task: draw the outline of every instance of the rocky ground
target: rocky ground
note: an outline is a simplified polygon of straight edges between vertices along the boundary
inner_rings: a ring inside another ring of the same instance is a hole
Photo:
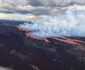
[[[27,36],[25,35],[25,31],[18,30],[16,27],[7,25],[8,24],[0,24],[0,66],[2,66],[15,70],[85,70],[85,38],[83,37],[84,38],[78,37],[69,37],[71,38],[65,37],[50,38],[46,38],[45,40],[36,39],[29,36]]]

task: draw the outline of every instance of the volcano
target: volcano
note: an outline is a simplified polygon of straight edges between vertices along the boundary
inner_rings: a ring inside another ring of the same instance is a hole
[[[14,70],[85,70],[85,38],[83,37],[67,37],[63,36],[57,37],[41,37],[35,36],[31,34],[27,33],[32,31],[26,29],[23,29],[17,26],[13,26],[4,24],[0,24],[0,66],[6,67]],[[35,30],[31,30],[33,31]]]

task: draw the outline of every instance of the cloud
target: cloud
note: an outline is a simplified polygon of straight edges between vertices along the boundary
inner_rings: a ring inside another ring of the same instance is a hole
[[[50,8],[49,12],[50,10],[51,12],[53,8],[56,8],[57,10],[57,7],[61,8],[65,6],[77,4],[75,5],[84,5],[85,4],[85,0],[80,1],[82,0],[2,0],[2,2],[0,4],[0,12],[2,12],[7,13],[5,12],[10,13],[20,13],[24,14],[29,13],[34,13],[32,14],[39,13],[40,15],[40,11],[42,16],[42,14],[47,14],[48,13],[49,15],[48,8]],[[43,6],[43,10],[42,8]],[[41,11],[42,10],[42,13]]]
[[[76,4],[79,5],[84,5],[85,4],[85,0],[80,1],[82,0],[2,0],[2,2],[5,2],[9,4],[16,5],[26,5],[39,6],[63,6]]]
[[[36,16],[47,15],[47,16],[50,15],[55,15],[59,12],[69,10],[73,10],[71,9],[76,10],[78,10],[76,9],[81,10],[79,8],[83,7],[82,10],[85,10],[85,9],[83,9],[85,6],[85,0],[80,1],[82,0],[1,0],[0,5],[0,13],[11,14],[26,14],[24,15],[29,14],[31,14]]]
[[[27,5],[29,1],[30,0],[3,0],[1,1],[12,5]]]
[[[0,13],[0,19],[4,19],[13,20],[27,20],[25,21],[29,20],[30,16],[34,16],[31,14],[15,14],[17,13],[10,14],[4,13]]]
[[[3,2],[1,3],[0,4],[0,12],[3,13],[13,14],[13,13],[26,14],[30,14],[31,13],[35,15],[45,15],[49,13],[48,9],[46,9],[46,8],[42,6],[43,7],[36,7],[29,5],[15,5],[14,7],[14,3],[12,6],[9,1],[9,3],[7,2]]]
[[[75,4],[80,5],[84,5],[85,4],[85,0],[80,1],[82,0],[29,0],[29,4],[33,6],[48,6],[52,7],[61,6],[66,6]]]
[[[31,12],[35,15],[48,15],[50,10],[51,9],[47,9],[43,7],[43,8],[40,7],[35,9]]]

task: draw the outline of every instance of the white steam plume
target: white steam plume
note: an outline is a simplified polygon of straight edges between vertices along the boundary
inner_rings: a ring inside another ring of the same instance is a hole
[[[55,37],[62,36],[77,36],[84,37],[85,35],[85,11],[65,11],[67,12],[59,13],[55,17],[53,16],[49,16],[45,17],[41,20],[38,20],[32,21],[32,23],[27,22],[27,23],[22,24],[18,25],[22,28],[27,28],[29,30],[37,30],[33,32],[30,32],[30,34],[31,34],[42,37],[48,37],[57,36]]]

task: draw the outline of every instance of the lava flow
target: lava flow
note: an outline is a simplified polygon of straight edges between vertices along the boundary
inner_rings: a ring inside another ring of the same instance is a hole
[[[34,32],[25,28],[21,28],[18,26],[15,27],[19,29],[19,30],[26,31],[25,35],[26,33],[26,37],[30,37],[34,39],[40,40],[44,40],[46,42],[50,42],[47,38],[43,37],[34,36],[34,35],[27,33],[30,32]]]
[[[59,36],[61,37],[50,37],[53,39],[63,42],[70,44],[76,45],[80,45],[82,44],[80,43],[85,44],[85,42],[83,41],[74,39],[68,38],[64,36]],[[44,37],[39,37],[28,33],[28,32],[32,32],[36,30],[29,30],[25,28],[22,28],[18,26],[15,27],[18,28],[18,29],[26,32],[25,35],[26,33],[26,37],[30,37],[34,39],[41,40],[42,40],[48,43],[51,43],[51,41]]]
[[[29,30],[25,28],[21,28],[18,26],[15,27],[18,28],[20,30],[27,32],[33,32],[33,30]]]

